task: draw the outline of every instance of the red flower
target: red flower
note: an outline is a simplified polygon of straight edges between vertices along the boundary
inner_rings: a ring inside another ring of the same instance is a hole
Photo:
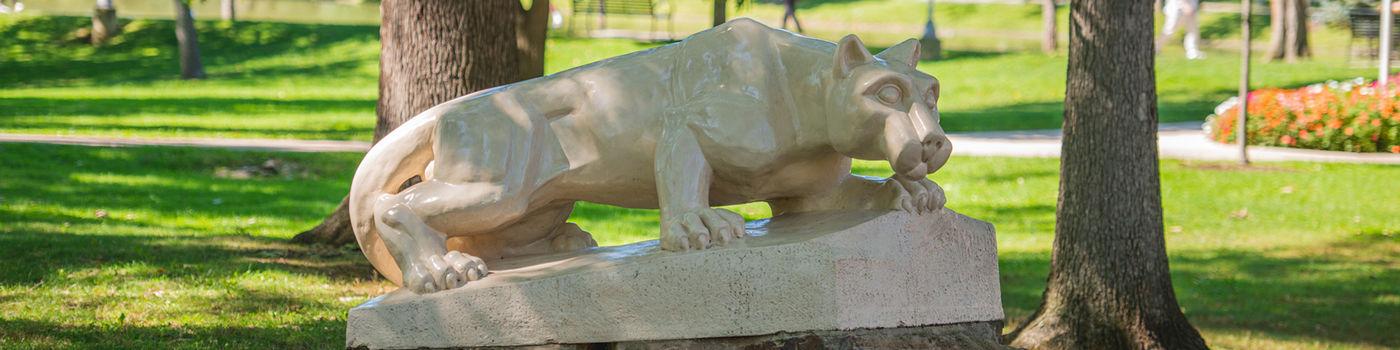
[[[1395,153],[1400,153],[1400,145],[1394,145],[1390,147],[1390,152]]]

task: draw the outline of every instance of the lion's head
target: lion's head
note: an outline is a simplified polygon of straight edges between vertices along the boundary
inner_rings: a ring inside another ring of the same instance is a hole
[[[833,84],[827,99],[827,127],[830,140],[837,151],[852,158],[870,160],[887,160],[897,176],[910,179],[921,178],[937,170],[944,165],[950,156],[952,147],[941,126],[937,106],[939,87],[937,79],[916,69],[919,52],[919,41],[910,39],[873,56],[869,53],[860,40],[853,35],[848,35],[838,43],[832,71]]]

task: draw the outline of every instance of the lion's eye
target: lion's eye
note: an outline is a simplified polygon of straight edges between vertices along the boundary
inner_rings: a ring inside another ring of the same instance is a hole
[[[891,85],[886,86],[881,88],[878,92],[878,98],[883,102],[887,104],[894,105],[900,101],[901,91],[897,86]]]

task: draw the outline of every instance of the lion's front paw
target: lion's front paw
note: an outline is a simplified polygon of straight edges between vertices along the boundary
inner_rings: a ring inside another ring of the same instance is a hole
[[[700,250],[716,245],[723,245],[732,240],[746,236],[744,220],[740,215],[729,210],[712,208],[702,208],[680,213],[663,215],[661,230],[660,245],[663,250],[674,251]]]
[[[946,203],[946,198],[941,187],[927,178],[922,178],[915,180],[908,180],[895,177],[886,184],[892,186],[895,194],[888,204],[890,209],[900,210],[910,213],[921,214],[942,209]]]
[[[420,259],[405,270],[403,278],[405,287],[418,294],[424,294],[461,287],[471,281],[475,281],[485,277],[489,273],[482,259],[455,251],[452,251],[442,255],[428,255]]]

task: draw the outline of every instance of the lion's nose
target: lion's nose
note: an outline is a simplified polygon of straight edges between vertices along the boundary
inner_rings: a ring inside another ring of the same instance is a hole
[[[931,162],[948,146],[949,142],[948,138],[941,133],[931,133],[926,135],[922,143],[923,147],[922,158],[923,162],[927,163]]]
[[[946,136],[930,133],[924,137],[922,143],[925,149],[929,148],[938,149],[942,148],[946,144],[947,140]]]

